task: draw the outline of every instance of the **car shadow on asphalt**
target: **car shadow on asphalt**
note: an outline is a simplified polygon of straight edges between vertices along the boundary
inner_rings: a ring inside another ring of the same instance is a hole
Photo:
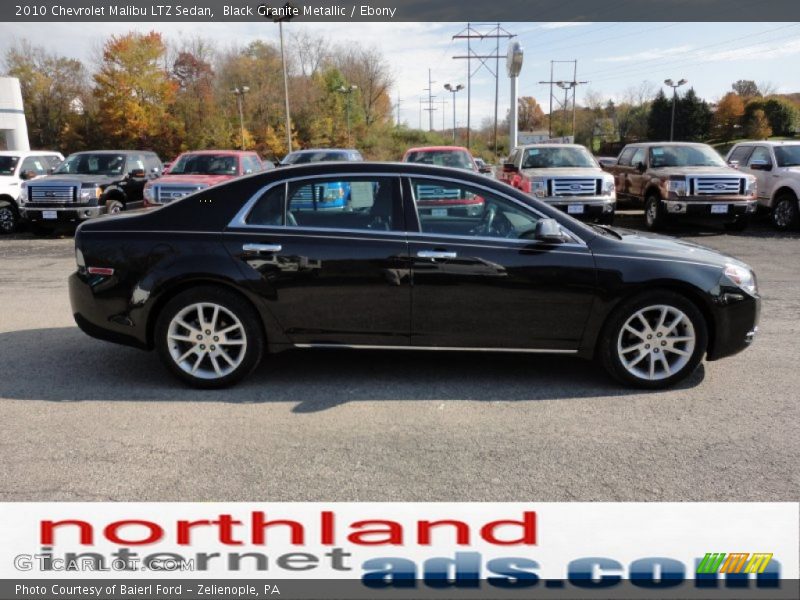
[[[547,400],[578,400],[584,398],[641,394],[642,390],[627,388],[611,380],[596,363],[575,358],[543,355],[485,353],[327,350],[297,350],[266,356],[261,366],[237,387],[212,391],[191,389],[172,377],[161,364],[157,354],[107,343],[89,338],[76,327],[0,332],[0,360],[5,375],[0,379],[0,399],[37,400],[60,402],[102,401],[163,402],[220,402],[241,404],[291,402],[295,413],[320,412],[349,402],[368,401],[462,400],[496,402],[525,402]],[[691,388],[703,382],[704,371],[702,366],[677,389]]]

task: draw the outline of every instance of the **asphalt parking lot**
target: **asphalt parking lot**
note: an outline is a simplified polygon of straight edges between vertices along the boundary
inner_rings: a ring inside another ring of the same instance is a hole
[[[712,228],[689,227],[671,232],[737,256],[755,267],[764,301],[760,332],[753,347],[740,355],[701,367],[686,385],[672,391],[644,393],[618,387],[596,365],[571,358],[535,356],[300,351],[273,357],[239,387],[217,393],[186,389],[166,373],[156,355],[101,342],[83,335],[72,322],[65,279],[75,266],[71,238],[36,239],[25,233],[0,239],[0,500],[383,501],[577,501],[796,500],[800,482],[800,367],[800,233],[779,234],[760,224],[734,236]],[[643,227],[640,217],[626,216],[620,225]]]

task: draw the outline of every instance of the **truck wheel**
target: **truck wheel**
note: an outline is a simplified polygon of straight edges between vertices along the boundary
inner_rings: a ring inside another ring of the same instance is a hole
[[[620,382],[637,387],[653,389],[666,388],[686,378],[696,369],[705,353],[708,342],[707,326],[703,315],[694,304],[679,294],[663,289],[644,293],[625,302],[614,312],[607,322],[600,340],[599,352],[602,363],[608,372]]]
[[[124,210],[124,206],[122,202],[118,200],[114,199],[109,199],[105,202],[106,210],[106,214],[119,214]]]
[[[785,231],[793,227],[798,221],[798,200],[791,192],[784,192],[777,197],[772,210],[771,216],[773,224],[778,230]]]
[[[159,314],[155,329],[155,346],[168,369],[181,380],[197,388],[215,389],[233,385],[251,372],[261,362],[264,346],[264,340],[258,314],[248,302],[236,293],[219,287],[203,286],[184,291],[168,302]]]
[[[649,230],[656,231],[663,228],[666,218],[661,203],[660,197],[654,193],[651,193],[646,199],[644,208],[646,225]]]
[[[6,204],[0,205],[0,233],[5,234],[9,234],[14,232],[17,230],[19,222],[19,217],[15,208],[12,204],[8,203]]]

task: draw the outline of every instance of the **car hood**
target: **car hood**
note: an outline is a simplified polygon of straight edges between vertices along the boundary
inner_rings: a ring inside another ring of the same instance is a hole
[[[691,175],[706,175],[725,176],[740,175],[744,174],[735,169],[727,167],[663,167],[659,168],[652,168],[648,171],[653,175],[666,176],[675,175],[680,176]]]
[[[620,235],[622,239],[616,242],[621,245],[625,255],[638,256],[644,258],[678,260],[707,264],[707,265],[723,267],[727,264],[736,264],[750,269],[749,265],[733,257],[697,243],[657,234],[621,228],[608,228]]]
[[[111,176],[99,175],[81,175],[77,174],[63,175],[54,174],[34,179],[27,183],[31,186],[42,185],[67,185],[71,186],[85,184],[92,184],[107,185],[120,180],[122,175]]]
[[[604,172],[601,168],[597,167],[586,168],[570,167],[555,167],[551,168],[534,168],[522,169],[522,173],[530,177],[594,177],[603,176]]]
[[[165,174],[153,183],[158,185],[181,184],[206,185],[210,186],[227,181],[236,177],[236,175],[224,175],[178,174]]]

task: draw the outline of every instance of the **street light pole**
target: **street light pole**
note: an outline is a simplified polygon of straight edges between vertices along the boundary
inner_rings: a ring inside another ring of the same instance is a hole
[[[249,86],[241,86],[233,89],[232,93],[236,95],[240,120],[241,150],[245,151],[245,132],[243,118],[243,97],[249,90]]]
[[[674,130],[676,109],[677,93],[677,89],[685,84],[689,81],[685,79],[681,79],[676,83],[671,79],[667,79],[663,82],[673,89],[673,95],[672,110],[670,132],[670,141],[673,141],[674,137]]]
[[[350,85],[348,86],[341,86],[335,91],[346,95],[346,107],[345,105],[346,112],[347,132],[348,142],[348,146],[352,147],[351,132],[350,114],[351,100],[351,94],[359,88],[355,85]]]
[[[284,41],[282,25],[283,21],[288,21],[292,18],[294,9],[288,1],[282,9],[277,10],[272,13],[267,13],[267,16],[274,22],[278,23],[279,27],[280,46],[283,76],[285,107],[285,123],[287,148],[288,152],[292,152],[292,143],[291,122],[289,100],[288,77],[284,46]]]
[[[456,145],[456,93],[464,88],[463,84],[452,85],[448,83],[444,85],[444,88],[452,93],[453,99],[453,144]]]

